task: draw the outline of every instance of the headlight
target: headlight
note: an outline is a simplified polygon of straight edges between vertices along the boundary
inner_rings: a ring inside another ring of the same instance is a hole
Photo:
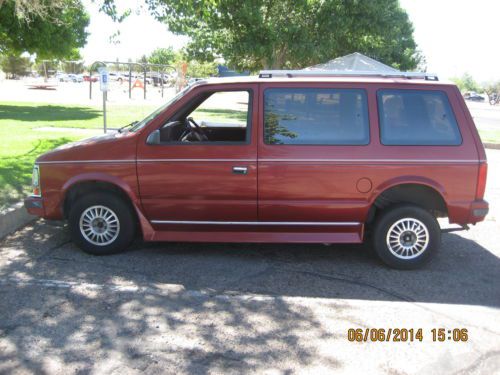
[[[33,191],[32,195],[35,196],[39,197],[41,196],[40,179],[39,165],[34,165],[33,169],[32,180],[32,185]]]

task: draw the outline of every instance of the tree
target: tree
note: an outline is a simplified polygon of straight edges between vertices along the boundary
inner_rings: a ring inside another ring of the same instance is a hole
[[[87,36],[85,29],[89,23],[89,16],[86,12],[80,0],[34,0],[30,1],[12,0],[0,0],[0,53],[7,55],[18,55],[24,52],[36,53],[38,58],[63,58],[72,53],[73,49],[84,46]]]
[[[148,62],[148,60],[146,56],[147,55],[143,55],[138,59],[137,58],[136,62],[139,63],[143,64]]]
[[[187,64],[186,78],[204,78],[214,76],[218,74],[217,67],[217,63],[214,61],[201,61],[190,59],[186,51],[183,49],[175,52],[174,56],[173,66],[180,70],[183,64]]]
[[[75,48],[66,56],[64,60],[60,61],[60,65],[65,73],[71,73],[78,74],[84,72],[83,58],[79,50]]]
[[[496,82],[491,82],[484,84],[484,90],[486,93],[488,97],[488,101],[492,104],[498,104],[497,99],[500,95],[500,81],[494,81]]]
[[[158,48],[153,51],[149,56],[147,59],[147,62],[153,64],[167,65],[171,65],[174,61],[176,57],[176,54],[172,47],[168,47],[170,48]]]
[[[466,72],[460,77],[456,77],[451,79],[459,88],[462,92],[467,91],[474,91],[476,92],[481,90],[481,89],[480,85],[476,82],[470,74]]]
[[[202,62],[194,60],[189,60],[188,65],[186,76],[189,78],[204,78],[216,76],[218,72],[217,69],[217,64],[214,62]]]
[[[51,60],[41,59],[37,59],[35,63],[36,65],[36,69],[39,74],[44,77],[54,73],[60,70],[61,63],[60,61],[55,59]]]
[[[146,0],[153,15],[158,19],[166,23],[172,32],[188,36],[192,39],[187,48],[190,57],[200,60],[213,61],[214,57],[223,57],[229,65],[242,69],[256,70],[262,68],[301,68],[326,61],[336,57],[357,51],[400,69],[406,70],[413,69],[418,65],[421,57],[416,48],[416,44],[413,38],[413,27],[405,11],[400,8],[398,0],[360,0],[356,1],[334,0],[254,0],[250,1],[232,0]]]
[[[486,93],[490,96],[495,93],[498,94],[500,93],[500,81],[496,81],[494,82],[490,82],[485,85],[484,89]]]
[[[10,55],[12,56],[4,56],[0,58],[0,65],[1,69],[8,75],[14,77],[27,74],[29,72],[31,65],[29,58],[25,57]]]
[[[52,10],[58,10],[64,8],[66,0],[53,0],[49,1],[41,0],[32,0],[28,1],[22,0],[0,0],[0,7],[7,2],[14,4],[15,15],[20,19],[24,19],[28,21],[34,16],[39,16],[43,18],[47,18],[50,14]]]

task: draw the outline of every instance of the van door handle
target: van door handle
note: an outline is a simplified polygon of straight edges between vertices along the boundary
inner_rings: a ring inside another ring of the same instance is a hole
[[[242,167],[236,166],[232,168],[233,173],[236,174],[241,174],[246,175],[248,172],[248,167]]]

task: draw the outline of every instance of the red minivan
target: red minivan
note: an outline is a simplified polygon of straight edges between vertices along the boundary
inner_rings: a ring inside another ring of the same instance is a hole
[[[125,250],[139,232],[146,241],[344,243],[360,243],[369,237],[381,259],[390,266],[403,269],[416,268],[429,260],[439,247],[441,232],[454,229],[441,229],[436,218],[445,217],[460,230],[485,219],[489,205],[483,200],[487,169],[485,152],[471,116],[457,87],[422,73],[403,73],[394,75],[291,71],[266,71],[257,76],[198,81],[146,118],[116,132],[65,145],[38,157],[33,170],[33,194],[24,203],[29,212],[47,219],[67,219],[74,242],[85,251],[98,255]]]

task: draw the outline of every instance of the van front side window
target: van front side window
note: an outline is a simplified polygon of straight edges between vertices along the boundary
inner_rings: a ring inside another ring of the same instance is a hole
[[[211,144],[229,143],[234,144],[246,144],[250,142],[251,113],[251,96],[249,91],[217,91],[203,94],[181,112],[174,121],[170,121],[162,127],[160,137],[161,143],[179,142],[186,144],[197,144],[201,142]]]

